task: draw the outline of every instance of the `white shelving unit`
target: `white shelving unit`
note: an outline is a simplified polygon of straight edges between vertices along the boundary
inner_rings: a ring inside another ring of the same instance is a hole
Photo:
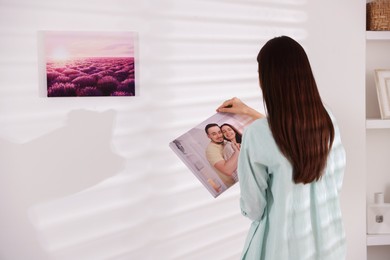
[[[369,129],[385,129],[389,128],[390,130],[390,119],[383,119],[373,118],[370,118],[366,119],[366,128]],[[366,40],[369,41],[390,41],[390,31],[366,31]]]
[[[382,119],[378,119],[370,118],[366,120],[366,129],[385,129],[389,128],[390,130],[390,119],[386,120]]]
[[[390,40],[390,31],[366,31],[366,39],[369,40]]]
[[[375,246],[390,245],[390,234],[382,234],[378,235],[367,235],[367,246]],[[390,120],[387,120],[370,118],[366,120],[366,129],[390,129]]]
[[[386,120],[378,118],[367,118],[366,121],[366,128],[369,129],[384,129],[389,128],[390,130],[390,119]],[[390,31],[366,31],[366,40],[369,41],[390,41]]]
[[[367,246],[375,246],[386,245],[390,245],[390,234],[382,234],[380,235],[367,235]]]
[[[390,234],[375,234],[377,235],[368,234],[367,237],[367,246],[379,246],[390,245]],[[371,118],[367,118],[366,121],[366,127],[367,131],[378,129],[389,129],[390,131],[390,119]],[[386,41],[390,42],[390,31],[367,31],[366,34],[366,40],[371,42],[372,41]]]

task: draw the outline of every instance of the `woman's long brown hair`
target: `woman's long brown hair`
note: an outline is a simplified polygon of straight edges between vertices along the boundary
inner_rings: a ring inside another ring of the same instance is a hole
[[[282,36],[270,40],[261,49],[257,58],[258,64],[259,79],[268,116],[269,125],[274,138],[280,150],[293,166],[293,182],[306,184],[320,179],[323,173],[334,138],[334,128],[331,119],[322,103],[307,55],[301,45],[294,40],[286,36]]]

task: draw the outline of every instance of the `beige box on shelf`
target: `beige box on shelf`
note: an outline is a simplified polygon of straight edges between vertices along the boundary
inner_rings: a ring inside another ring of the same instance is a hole
[[[367,233],[370,234],[390,234],[390,203],[380,203],[376,204],[372,204],[368,205],[367,210]]]

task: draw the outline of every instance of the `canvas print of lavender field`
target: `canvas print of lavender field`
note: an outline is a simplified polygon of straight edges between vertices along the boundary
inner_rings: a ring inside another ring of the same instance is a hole
[[[46,66],[47,97],[76,97],[99,96],[136,96],[135,60],[135,32],[70,32],[48,31],[44,33],[44,47]]]

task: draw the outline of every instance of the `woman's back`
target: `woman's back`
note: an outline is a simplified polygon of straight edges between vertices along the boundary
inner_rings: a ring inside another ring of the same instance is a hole
[[[261,119],[256,121],[245,130],[240,154],[238,171],[241,190],[241,197],[240,202],[242,213],[254,221],[249,232],[243,253],[243,259],[288,260],[323,259],[335,260],[344,259],[346,251],[345,238],[339,202],[339,193],[341,188],[345,164],[345,152],[341,142],[338,127],[331,113],[335,134],[334,140],[323,175],[319,181],[303,184],[295,184],[292,177],[292,169],[291,164],[280,151],[276,144],[268,125],[267,119]]]
[[[241,189],[241,212],[253,220],[244,249],[243,258],[251,260],[303,260],[307,259],[340,260],[345,258],[345,235],[342,222],[339,197],[345,165],[345,152],[341,143],[339,130],[333,117],[325,108],[321,99],[308,57],[303,47],[295,40],[284,35],[269,40],[261,49],[257,57],[259,81],[268,118],[257,120],[245,130],[241,147],[238,168],[239,181]],[[263,115],[246,106],[239,100],[234,98],[224,102],[217,111],[251,115],[255,118],[261,118]]]

